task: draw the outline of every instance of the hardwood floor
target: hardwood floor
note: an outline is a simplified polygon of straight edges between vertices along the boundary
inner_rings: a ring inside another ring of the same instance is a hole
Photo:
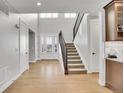
[[[63,73],[61,69],[61,67],[58,61],[41,61],[34,64],[30,64],[30,70],[25,72],[21,77],[17,80],[6,90],[2,93],[114,93],[108,89],[104,87],[101,87],[98,83],[98,74],[93,74],[75,75],[66,75],[68,76],[63,75]]]

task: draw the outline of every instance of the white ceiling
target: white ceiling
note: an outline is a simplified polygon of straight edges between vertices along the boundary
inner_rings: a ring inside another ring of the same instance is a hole
[[[35,4],[40,0],[7,0],[11,5],[12,6],[16,9],[19,11],[17,12],[24,13],[30,13],[45,12],[57,12],[61,13],[68,12],[89,12],[94,13],[99,12],[97,11],[101,9],[100,8],[101,0],[41,0],[39,1],[43,4],[39,7]]]

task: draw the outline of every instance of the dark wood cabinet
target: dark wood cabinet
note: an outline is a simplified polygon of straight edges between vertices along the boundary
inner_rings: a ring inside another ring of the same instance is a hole
[[[122,63],[115,61],[107,59],[106,62],[106,87],[110,88],[114,93],[123,93],[123,63]]]
[[[122,41],[123,39],[123,1],[121,0],[113,0],[113,1],[109,3],[109,4],[104,7],[105,9],[105,18],[106,32],[106,41]]]

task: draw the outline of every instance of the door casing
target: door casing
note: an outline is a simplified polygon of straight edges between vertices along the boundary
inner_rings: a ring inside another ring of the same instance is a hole
[[[19,46],[20,54],[19,52],[20,60],[20,73],[22,73],[26,70],[29,69],[29,47],[28,46],[29,42],[28,44],[29,40],[29,36],[28,32],[29,34],[27,26],[20,18],[19,23],[20,27],[19,36]]]

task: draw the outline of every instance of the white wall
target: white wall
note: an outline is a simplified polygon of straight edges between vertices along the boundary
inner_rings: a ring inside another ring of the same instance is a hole
[[[59,60],[63,73],[65,73],[63,61],[62,52],[60,44],[59,45]]]
[[[89,48],[90,48],[88,40],[88,32],[89,34],[88,29],[88,14],[85,14],[83,18],[78,32],[75,38],[74,43],[82,60],[83,60],[83,62],[85,65],[86,69],[90,68],[89,67],[89,61],[90,63],[89,55],[90,57],[89,52],[90,52]]]
[[[110,2],[113,0],[102,0],[101,3],[101,8],[102,8]]]
[[[7,78],[8,78],[6,82],[2,83],[4,84],[8,81],[10,80],[19,74],[20,69],[19,56],[19,30],[15,27],[16,26],[14,25],[19,23],[19,19],[18,15],[14,14],[9,13],[11,14],[8,16],[4,14],[1,11],[0,13],[0,44],[1,42],[0,47],[0,69],[4,67],[5,67],[9,68],[7,70]],[[1,86],[3,85],[0,85],[0,92],[1,90]],[[2,77],[1,75],[0,78]]]
[[[24,21],[33,32],[37,32],[37,18],[38,14],[35,14],[31,13],[33,14],[19,14],[20,18]]]
[[[85,65],[87,69],[88,70],[89,70],[89,66],[90,60],[89,61],[90,54],[89,45],[90,47],[90,42],[87,41],[89,40],[87,35],[91,33],[89,33],[88,19],[88,15],[86,13],[83,19],[82,22],[82,23],[80,27],[78,32],[74,41],[74,45],[75,44],[79,54],[80,55],[82,60],[83,60],[83,62]],[[99,34],[99,43],[100,47],[99,51],[100,49],[99,54],[99,63],[100,61],[99,66],[99,84],[103,86],[105,86],[105,57],[104,55],[105,51],[104,53],[105,45],[105,13],[103,9],[102,9],[100,13],[99,14],[100,29]]]
[[[38,42],[39,46],[38,44],[39,50],[39,54],[38,52],[39,56],[39,60],[41,58],[40,55],[41,48],[39,47],[41,47],[40,40],[41,36],[45,34],[46,35],[51,35],[49,34],[54,35],[52,34],[59,35],[57,34],[61,31],[59,30],[62,30],[64,37],[65,41],[68,42],[72,42],[73,38],[73,28],[75,24],[76,18],[71,18],[65,19],[64,17],[64,13],[59,13],[59,17],[57,18],[44,18],[44,19],[39,17],[39,23],[38,21],[39,25],[38,24],[39,28],[39,31],[38,29],[39,33],[39,37],[38,35],[39,44]]]
[[[47,34],[51,33],[55,33],[55,34],[60,32],[61,29],[62,31],[66,42],[72,42],[73,38],[73,29],[76,19],[77,18],[72,18],[66,19],[65,20],[64,15],[65,14],[61,13],[59,14],[59,18],[53,18],[49,19],[49,18],[44,19],[40,19],[39,28],[39,30],[41,34],[44,33],[49,33]]]
[[[21,19],[22,20],[27,24],[28,28],[30,28],[34,33],[35,31],[35,60],[38,60],[38,14],[32,14],[34,13],[30,14],[19,14],[19,15]]]
[[[20,74],[20,70],[19,53],[19,29],[18,29],[14,26],[17,24],[19,24],[19,18],[24,21],[27,25],[27,28],[31,28],[35,33],[36,36],[35,37],[36,39],[34,40],[37,40],[37,14],[33,15],[35,14],[18,14],[10,13],[9,16],[5,15],[4,13],[0,12],[0,41],[1,43],[0,48],[0,93],[16,79]],[[35,41],[35,45],[36,47],[35,51],[37,54],[37,41]],[[6,71],[5,69],[4,74],[1,74],[1,71],[4,69],[2,68],[6,68]],[[37,60],[37,56],[36,54],[36,58]],[[2,79],[4,82],[1,81]],[[4,75],[5,73],[5,77]]]
[[[82,61],[84,64],[88,72],[88,73],[95,72],[99,72],[99,23],[98,16],[95,15],[85,14],[82,20],[81,24],[79,28],[79,30],[75,38],[74,43],[82,60]],[[94,55],[92,55],[93,52],[97,53]],[[92,25],[96,26],[94,27],[90,25]],[[92,33],[97,33],[93,35]],[[97,26],[98,24],[98,28]],[[91,23],[92,21],[92,24]],[[95,32],[92,32],[93,31]],[[95,44],[97,45],[94,45]]]

